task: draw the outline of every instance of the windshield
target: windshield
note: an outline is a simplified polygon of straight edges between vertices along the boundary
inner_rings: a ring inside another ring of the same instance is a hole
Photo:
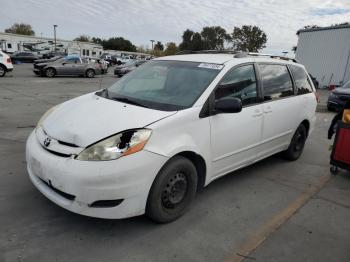
[[[108,98],[113,99],[123,98],[138,104],[150,108],[167,111],[175,111],[191,107],[194,103],[222,69],[223,65],[210,66],[213,64],[207,64],[195,62],[169,61],[150,61],[126,75],[113,85],[107,90]]]

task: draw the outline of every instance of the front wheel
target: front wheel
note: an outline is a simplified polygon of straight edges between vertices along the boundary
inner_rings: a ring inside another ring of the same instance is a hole
[[[192,162],[186,158],[180,156],[176,156],[169,161],[161,170],[154,181],[149,194],[147,202],[146,213],[153,221],[160,223],[167,223],[175,220],[184,214],[193,200],[195,196],[197,185],[197,174],[196,169]]]
[[[0,77],[4,77],[6,73],[6,68],[2,65],[0,65]]]
[[[294,134],[290,144],[287,150],[283,152],[283,154],[284,158],[288,160],[293,161],[297,160],[301,155],[303,151],[307,136],[307,132],[305,127],[302,123],[297,129]]]
[[[49,68],[45,70],[45,75],[50,78],[54,77],[56,74],[56,72],[54,68]]]
[[[93,78],[95,75],[95,71],[91,69],[88,69],[86,72],[86,77],[91,78]]]

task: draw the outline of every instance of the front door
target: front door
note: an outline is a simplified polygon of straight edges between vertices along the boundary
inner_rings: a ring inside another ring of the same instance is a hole
[[[299,109],[302,105],[298,101],[301,99],[294,95],[295,93],[290,75],[286,65],[272,64],[259,64],[259,70],[261,77],[264,101],[263,105],[264,119],[264,125],[261,149],[259,155],[261,158],[275,153],[284,149],[290,143],[294,130],[298,126],[296,117]]]
[[[214,115],[210,117],[211,133],[211,146],[212,156],[213,178],[217,177],[246,165],[255,161],[258,152],[257,149],[261,141],[263,122],[262,106],[260,102],[258,87],[256,77],[255,69],[253,64],[248,64],[233,69],[225,75],[215,92],[215,99],[231,96],[241,99],[243,107],[242,111],[238,113],[226,113]]]

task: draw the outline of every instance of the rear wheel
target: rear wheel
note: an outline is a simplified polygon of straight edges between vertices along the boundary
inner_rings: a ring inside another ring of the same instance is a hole
[[[307,136],[307,132],[305,127],[302,123],[297,129],[294,134],[290,144],[287,150],[283,152],[283,157],[288,160],[293,161],[297,160],[301,155],[303,151]]]
[[[0,77],[4,77],[6,73],[6,70],[5,66],[0,64]]]
[[[93,78],[95,75],[95,71],[92,69],[88,69],[86,72],[86,77],[91,78]]]
[[[197,174],[196,169],[192,162],[186,158],[180,156],[176,156],[167,163],[161,170],[155,180],[150,191],[147,202],[146,213],[153,221],[160,223],[167,223],[177,219],[184,214],[194,198],[197,186]]]
[[[45,70],[45,75],[50,78],[54,77],[56,74],[56,70],[53,68],[49,68]]]

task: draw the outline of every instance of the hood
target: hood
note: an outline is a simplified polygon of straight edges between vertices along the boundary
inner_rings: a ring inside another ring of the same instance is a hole
[[[155,110],[107,99],[91,93],[66,102],[58,106],[42,123],[44,129],[47,134],[55,139],[68,143],[74,144],[80,147],[85,147],[102,139],[125,130],[136,128],[141,128],[166,117],[173,115],[176,111],[171,112]]]
[[[336,88],[333,92],[334,94],[338,95],[342,96],[340,95],[350,96],[350,88],[346,88],[338,87],[340,88]]]
[[[49,63],[45,62],[38,62],[40,63],[35,63],[34,65],[39,67],[43,67],[47,65]]]

